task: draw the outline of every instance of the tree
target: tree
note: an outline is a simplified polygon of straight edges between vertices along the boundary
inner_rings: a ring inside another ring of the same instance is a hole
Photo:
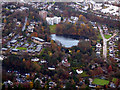
[[[8,22],[6,21],[8,20],[4,19],[4,23]]]
[[[108,72],[111,72],[112,71],[112,67],[113,66],[109,65],[108,70]]]
[[[33,32],[31,35],[31,37],[34,36],[34,37],[38,37],[38,33],[37,32]]]
[[[33,81],[29,82],[30,86],[30,88],[33,88],[33,82],[31,82]]]

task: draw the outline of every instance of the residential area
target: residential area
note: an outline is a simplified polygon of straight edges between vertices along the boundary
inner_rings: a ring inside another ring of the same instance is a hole
[[[120,21],[120,17],[118,11],[119,6],[119,2],[112,2],[108,1],[104,2],[95,2],[92,0],[86,0],[82,2],[31,2],[27,3],[13,2],[2,2],[2,23],[0,24],[2,29],[2,49],[1,47],[2,55],[1,54],[0,59],[2,62],[2,89],[63,89],[84,89],[82,88],[89,89],[113,89],[120,88],[120,29],[119,25]],[[113,6],[115,9],[110,10]]]

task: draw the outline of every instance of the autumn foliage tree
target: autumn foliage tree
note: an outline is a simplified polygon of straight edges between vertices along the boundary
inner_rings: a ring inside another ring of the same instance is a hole
[[[31,37],[34,36],[34,37],[38,37],[38,33],[37,32],[33,32],[31,35]]]
[[[89,38],[96,39],[97,35],[96,37],[97,32],[90,26],[87,24],[79,22],[77,24],[73,24],[68,22],[64,22],[66,23],[61,23],[56,26],[56,34],[58,35],[71,36],[75,38],[79,38],[77,37],[81,38],[79,37]]]
[[[113,66],[109,65],[108,70],[108,72],[111,72],[112,71],[112,67]]]

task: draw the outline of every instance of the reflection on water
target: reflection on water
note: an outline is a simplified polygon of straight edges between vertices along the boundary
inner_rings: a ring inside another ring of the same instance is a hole
[[[59,41],[62,45],[63,46],[69,48],[73,46],[77,46],[79,42],[80,41],[75,39],[69,38],[67,38],[63,36],[58,36],[55,34],[51,34],[51,39],[58,42]]]

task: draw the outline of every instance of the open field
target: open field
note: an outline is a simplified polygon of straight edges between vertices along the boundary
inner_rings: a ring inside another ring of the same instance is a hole
[[[51,34],[56,33],[55,28],[56,30],[56,25],[51,25],[49,26],[50,28],[50,33],[53,33]]]
[[[27,48],[23,47],[18,47],[15,49],[23,50],[27,50]]]
[[[95,78],[92,83],[94,84],[101,85],[108,85],[109,83],[109,81],[107,80],[99,79]]]

